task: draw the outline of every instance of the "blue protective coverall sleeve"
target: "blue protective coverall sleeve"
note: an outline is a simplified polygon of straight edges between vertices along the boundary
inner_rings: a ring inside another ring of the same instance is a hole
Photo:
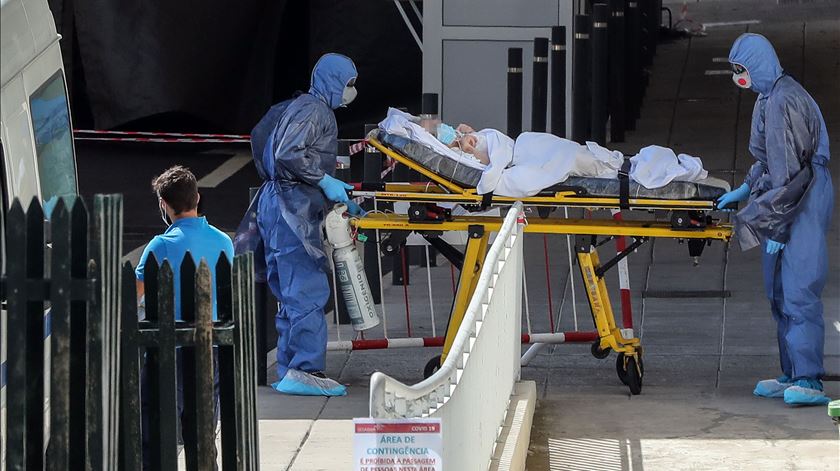
[[[819,142],[821,118],[815,110],[812,99],[797,82],[788,76],[781,76],[774,85],[768,98],[763,98],[762,122],[753,122],[753,134],[750,148],[763,150],[763,155],[758,151],[755,156],[761,165],[751,170],[750,184],[752,192],[751,201],[736,215],[737,231],[741,248],[746,249],[758,245],[762,239],[786,243],[790,236],[790,226],[797,214],[800,201],[809,189],[813,174],[811,163]],[[761,145],[752,145],[752,141],[759,141]],[[765,170],[759,175],[758,169]]]
[[[757,182],[760,177],[767,172],[767,168],[763,161],[755,161],[748,171],[744,181],[749,187],[753,187],[754,183]]]
[[[310,148],[315,140],[318,131],[315,124],[316,120],[314,109],[310,108],[299,108],[294,116],[290,116],[287,126],[282,135],[275,135],[275,146],[274,151],[275,165],[284,169],[303,182],[315,186],[324,177],[325,173],[318,161],[309,155]]]

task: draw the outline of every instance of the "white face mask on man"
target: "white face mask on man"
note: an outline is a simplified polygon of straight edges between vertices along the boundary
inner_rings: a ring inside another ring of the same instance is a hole
[[[169,218],[165,205],[164,200],[158,194],[159,200],[159,209],[161,217],[162,220],[167,227],[171,226],[172,222]]]
[[[343,91],[342,96],[341,106],[345,107],[351,103],[355,99],[357,95],[357,91],[355,88],[355,83],[356,79],[354,78],[348,82]]]
[[[750,89],[751,85],[751,79],[749,73],[745,67],[740,64],[732,63],[733,74],[732,79],[735,84],[740,88],[746,89]]]

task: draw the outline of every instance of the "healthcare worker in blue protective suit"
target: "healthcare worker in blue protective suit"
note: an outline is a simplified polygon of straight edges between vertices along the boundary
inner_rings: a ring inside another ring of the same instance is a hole
[[[351,186],[333,177],[336,168],[337,128],[334,110],[350,103],[356,97],[355,82],[357,73],[354,63],[347,57],[337,54],[327,54],[321,57],[313,69],[309,91],[271,108],[252,133],[252,147],[258,171],[265,182],[260,190],[257,203],[257,224],[264,245],[267,283],[279,301],[280,309],[276,315],[278,380],[273,386],[276,391],[287,394],[337,396],[346,394],[345,387],[324,375],[327,333],[324,309],[330,296],[330,287],[327,276],[329,265],[323,246],[322,229],[326,211],[332,202],[346,203],[353,213],[360,213],[360,208],[348,199],[347,191]]]
[[[832,183],[827,165],[830,157],[826,126],[817,104],[799,83],[783,71],[773,47],[765,37],[757,34],[743,34],[734,43],[729,56],[734,71],[733,80],[738,87],[759,93],[753,112],[749,149],[756,160],[742,185],[719,198],[719,208],[738,201],[749,201],[735,216],[736,234],[743,250],[760,245],[764,248],[763,265],[765,287],[773,316],[777,323],[782,376],[758,382],[754,391],[756,396],[784,398],[785,403],[796,405],[821,405],[829,402],[822,387],[824,328],[821,294],[826,281],[828,262],[826,235],[829,226],[834,200]]]

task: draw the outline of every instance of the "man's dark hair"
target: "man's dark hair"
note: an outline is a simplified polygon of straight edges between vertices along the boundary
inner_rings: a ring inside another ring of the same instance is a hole
[[[177,165],[168,169],[152,180],[152,189],[161,198],[175,211],[176,215],[191,210],[196,209],[198,201],[198,194],[196,178],[193,173],[183,166]]]

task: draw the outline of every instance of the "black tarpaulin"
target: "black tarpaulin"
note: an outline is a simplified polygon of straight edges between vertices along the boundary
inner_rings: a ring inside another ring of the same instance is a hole
[[[62,45],[76,127],[115,128],[170,131],[201,131],[248,132],[270,106],[308,88],[311,68],[323,52],[340,52],[354,59],[359,69],[358,98],[349,108],[336,112],[343,134],[360,134],[361,123],[379,121],[388,106],[413,106],[420,96],[422,56],[392,2],[386,1],[320,0],[305,1],[269,0],[243,0],[235,2],[208,0],[201,2],[178,0],[158,2],[95,0],[49,0],[59,32],[63,34]]]
[[[285,0],[191,1],[152,2],[135,0],[115,2],[110,0],[74,0],[75,26],[89,104],[96,128],[110,128],[135,120],[164,113],[182,113],[196,117],[216,127],[241,130],[250,128],[274,97],[275,61]]]

